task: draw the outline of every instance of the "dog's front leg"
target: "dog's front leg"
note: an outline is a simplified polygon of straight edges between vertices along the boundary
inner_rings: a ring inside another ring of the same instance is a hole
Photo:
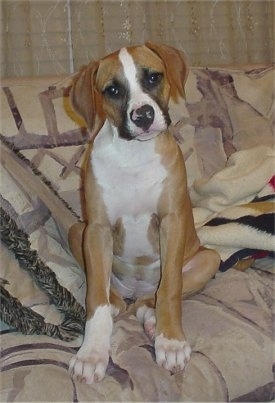
[[[171,371],[175,372],[183,369],[190,358],[191,350],[189,345],[186,340],[182,327],[182,269],[186,251],[184,246],[185,230],[184,220],[181,214],[173,213],[169,213],[161,220],[160,231],[161,263],[161,279],[156,300],[156,331],[155,346],[156,360],[159,365]]]
[[[96,224],[92,223],[87,225],[84,233],[83,246],[87,280],[86,305],[86,321],[84,339],[80,349],[76,355],[71,360],[69,366],[69,371],[76,379],[89,384],[100,380],[104,377],[109,360],[110,346],[113,325],[111,307],[109,299],[110,285],[110,278],[112,263],[112,237],[110,228],[106,225]]]

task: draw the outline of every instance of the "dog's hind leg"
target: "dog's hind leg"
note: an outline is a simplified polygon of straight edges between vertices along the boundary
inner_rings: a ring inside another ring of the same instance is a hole
[[[218,253],[214,250],[201,247],[197,253],[185,264],[182,270],[183,275],[182,296],[185,299],[192,295],[197,293],[202,290],[212,277],[213,278],[217,271],[219,267],[220,261],[220,257]]]
[[[112,309],[112,316],[114,317],[118,315],[120,313],[122,313],[126,311],[127,304],[126,303],[120,295],[115,289],[111,287],[110,290],[110,302]]]
[[[183,300],[195,294],[202,290],[215,274],[219,268],[220,260],[219,254],[213,250],[201,247],[199,251],[185,264],[182,270],[183,278],[182,294]],[[143,324],[145,332],[152,341],[155,338],[156,326],[155,303],[156,299],[155,295],[143,299],[139,299],[130,307],[130,311],[136,315],[139,321]]]
[[[140,323],[143,325],[145,333],[153,341],[155,337],[156,327],[155,304],[156,297],[155,299],[155,294],[151,296],[146,298],[138,299],[135,303],[130,306],[129,311],[135,314]]]

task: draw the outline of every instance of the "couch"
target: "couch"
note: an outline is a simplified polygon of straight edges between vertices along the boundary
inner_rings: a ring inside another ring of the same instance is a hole
[[[274,350],[272,310],[273,303],[274,249],[274,156],[272,145],[274,114],[274,65],[258,66],[191,68],[186,85],[186,102],[180,118],[173,122],[172,130],[182,150],[186,163],[189,187],[197,230],[203,244],[217,248],[222,258],[220,270],[203,291],[183,302],[183,317],[184,329],[193,351],[185,372],[173,374],[156,366],[153,346],[135,317],[128,311],[115,319],[110,358],[106,376],[103,381],[92,385],[77,383],[68,375],[68,362],[81,344],[85,314],[85,275],[71,255],[67,241],[68,229],[78,220],[82,220],[82,167],[83,155],[89,139],[85,124],[74,116],[67,101],[71,76],[3,79],[1,83],[1,281],[1,400],[6,402],[15,401],[66,401],[71,402],[100,401],[271,401],[274,397]]]

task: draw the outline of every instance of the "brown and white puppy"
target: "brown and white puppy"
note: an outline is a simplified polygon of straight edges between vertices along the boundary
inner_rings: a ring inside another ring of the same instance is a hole
[[[142,46],[124,48],[96,62],[92,62],[76,76],[71,91],[71,102],[74,109],[85,120],[93,140],[88,153],[84,180],[87,223],[74,225],[69,234],[71,248],[78,261],[85,266],[87,279],[86,311],[87,315],[83,344],[76,355],[70,360],[70,372],[75,378],[88,383],[101,380],[104,376],[108,364],[113,323],[111,316],[126,308],[123,298],[136,299],[135,311],[149,337],[154,339],[157,364],[171,371],[183,370],[190,357],[191,350],[184,336],[181,313],[182,297],[195,293],[202,288],[218,269],[220,259],[216,252],[201,247],[195,230],[191,205],[187,189],[185,165],[182,154],[168,128],[170,124],[169,108],[180,104],[184,96],[184,86],[187,75],[186,59],[183,53],[171,47],[147,43]]]

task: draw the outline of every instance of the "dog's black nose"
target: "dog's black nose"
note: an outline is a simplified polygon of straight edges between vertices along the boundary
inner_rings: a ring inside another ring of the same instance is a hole
[[[132,121],[136,126],[141,128],[147,131],[153,122],[155,113],[153,107],[147,104],[144,105],[136,109],[131,111],[130,116],[130,117]]]

